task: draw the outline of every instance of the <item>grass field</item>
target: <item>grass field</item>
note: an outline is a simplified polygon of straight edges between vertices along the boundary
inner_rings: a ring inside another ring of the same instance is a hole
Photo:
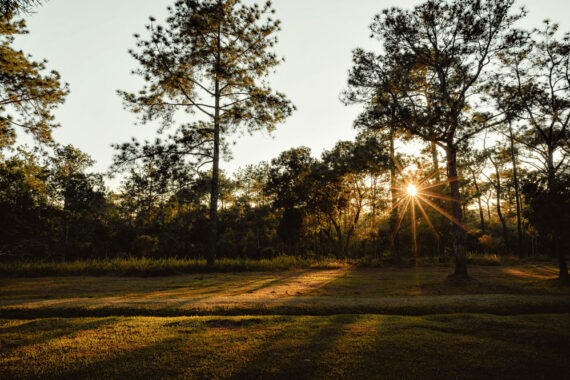
[[[444,280],[450,269],[445,267],[359,269],[345,266],[334,269],[307,269],[278,272],[213,273],[149,278],[113,277],[72,277],[4,278],[0,282],[0,378],[289,378],[570,378],[567,360],[570,350],[570,288],[558,284],[554,265],[526,265],[513,266],[471,266],[471,273],[477,282],[461,286],[447,284]]]

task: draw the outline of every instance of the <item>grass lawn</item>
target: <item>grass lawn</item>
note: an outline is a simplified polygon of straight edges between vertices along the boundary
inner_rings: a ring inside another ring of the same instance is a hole
[[[124,317],[20,320],[0,320],[2,347],[0,354],[0,378],[54,377],[74,379],[95,378],[323,378],[479,378],[483,379],[514,378],[536,379],[545,378],[569,378],[567,356],[570,351],[570,314],[552,315],[497,316],[485,314],[456,314],[423,316],[419,317],[351,314],[327,316],[183,317]]]
[[[278,272],[203,274],[148,278],[108,277],[81,277],[5,278],[0,281],[0,350],[0,378],[251,378],[558,378],[570,378],[567,359],[570,352],[570,288],[558,285],[555,267],[548,265],[522,265],[506,267],[470,267],[471,273],[479,282],[465,286],[450,286],[443,281],[451,269],[443,267],[359,269],[348,268]]]

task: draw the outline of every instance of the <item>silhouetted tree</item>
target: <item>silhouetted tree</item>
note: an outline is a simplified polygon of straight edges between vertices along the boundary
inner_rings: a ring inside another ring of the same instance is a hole
[[[506,48],[507,37],[512,25],[521,16],[508,14],[514,1],[477,0],[457,1],[429,0],[410,11],[395,8],[388,9],[376,16],[371,26],[372,36],[383,43],[382,53],[378,54],[357,49],[353,53],[354,66],[349,75],[349,89],[345,94],[346,102],[363,103],[375,108],[377,114],[381,114],[400,130],[406,131],[429,142],[433,141],[446,151],[448,179],[450,183],[451,197],[455,200],[452,205],[452,214],[455,223],[454,250],[456,259],[455,276],[467,276],[466,256],[464,247],[465,233],[462,227],[463,219],[457,168],[457,154],[462,145],[472,137],[494,123],[497,115],[477,111],[476,103],[481,97],[481,85],[497,54]]]
[[[558,201],[562,186],[558,182],[560,177],[566,175],[568,168],[570,125],[570,34],[566,34],[562,39],[557,38],[558,25],[545,21],[544,28],[528,34],[522,42],[512,47],[500,57],[507,70],[502,77],[501,85],[495,86],[495,97],[500,104],[525,122],[516,135],[511,136],[533,156],[529,164],[535,167],[546,182],[533,191],[527,189],[528,194],[541,194],[536,199],[544,200],[552,190],[552,205]],[[561,249],[556,252],[560,265],[560,279],[568,279],[565,250]],[[562,235],[549,234],[547,239],[563,239]],[[561,242],[553,242],[553,247],[560,247]]]

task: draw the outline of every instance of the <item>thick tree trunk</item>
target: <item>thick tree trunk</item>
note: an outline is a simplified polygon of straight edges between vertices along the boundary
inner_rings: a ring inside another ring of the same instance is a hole
[[[512,124],[509,123],[510,142],[512,163],[513,171],[513,175],[515,195],[517,216],[517,236],[518,240],[517,249],[519,255],[523,255],[523,245],[522,241],[523,237],[522,230],[521,216],[520,193],[519,188],[518,173],[515,153],[513,133],[512,128]]]
[[[569,276],[566,258],[566,252],[559,243],[559,239],[561,239],[564,237],[556,236],[552,238],[556,241],[554,241],[554,246],[557,252],[556,252],[559,264],[559,278],[561,281],[568,282],[570,281],[570,276]],[[554,149],[549,148],[548,151],[547,161],[548,177],[548,186],[549,192],[553,192],[556,185],[556,172],[554,164]]]
[[[452,215],[455,220],[454,227],[454,240],[455,268],[454,277],[468,277],[467,266],[467,261],[465,249],[465,232],[460,224],[464,221],[463,220],[459,183],[457,168],[457,149],[452,143],[448,143],[446,151],[447,161],[448,180],[450,181],[450,195],[453,200],[452,205]]]

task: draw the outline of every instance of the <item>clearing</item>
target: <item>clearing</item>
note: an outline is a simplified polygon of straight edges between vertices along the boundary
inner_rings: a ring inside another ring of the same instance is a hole
[[[313,270],[299,270],[275,273],[202,274],[152,278],[90,277],[9,278],[0,280],[0,354],[0,378],[58,377],[65,378],[399,378],[570,378],[566,359],[570,351],[570,288],[558,285],[555,266],[543,264],[505,267],[470,267],[471,273],[479,282],[468,286],[451,286],[442,282],[451,269],[443,267]]]

